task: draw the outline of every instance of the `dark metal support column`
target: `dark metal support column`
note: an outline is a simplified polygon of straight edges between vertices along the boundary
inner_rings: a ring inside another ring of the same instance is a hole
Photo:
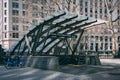
[[[82,36],[84,32],[84,29],[82,29],[80,36],[79,34],[79,39],[78,37],[77,43],[74,49],[73,50],[72,55],[74,55],[76,50],[77,50],[77,48],[80,42]]]
[[[73,50],[70,45],[70,44],[67,39],[65,39],[69,48],[71,51],[72,53],[73,51]]]
[[[33,40],[34,41],[32,49],[32,53],[35,53],[36,52],[37,44],[39,41],[40,35],[38,35],[42,33],[43,27],[45,25],[41,25],[43,26],[40,26],[40,28],[37,33]]]

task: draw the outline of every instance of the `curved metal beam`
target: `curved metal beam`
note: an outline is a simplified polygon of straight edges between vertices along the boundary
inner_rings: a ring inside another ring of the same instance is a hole
[[[29,37],[27,38],[31,38],[29,42],[30,42],[30,47],[31,45],[33,55],[41,55],[50,54],[48,53],[52,50],[51,49],[55,47],[55,45],[56,45],[62,42],[63,40],[58,37],[57,36],[53,38],[53,37],[50,36],[53,34],[58,34],[60,33],[66,35],[71,35],[75,34],[80,33],[80,35],[77,41],[79,43],[81,36],[82,35],[84,30],[81,30],[81,27],[89,25],[97,21],[89,21],[91,20],[87,17],[83,17],[83,18],[77,15],[69,14],[66,12],[65,12],[51,16],[47,19],[43,20],[45,21],[31,30],[26,34]],[[17,54],[21,54],[25,53],[25,51],[29,48],[26,46],[25,35],[14,48],[11,53],[11,54],[15,54],[13,53],[17,52]],[[44,53],[43,54],[44,50],[48,47],[50,48]],[[74,55],[76,49],[73,49],[72,54]],[[43,47],[39,50],[37,51],[36,52],[37,48],[41,47],[41,46]],[[57,40],[58,40],[54,45],[53,43]],[[75,48],[78,46],[77,44]],[[45,30],[46,25],[47,27]],[[50,47],[48,46],[53,45]]]

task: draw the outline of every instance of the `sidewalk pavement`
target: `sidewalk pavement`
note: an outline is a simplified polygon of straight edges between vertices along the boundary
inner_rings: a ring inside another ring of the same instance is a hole
[[[120,76],[120,59],[100,59],[101,62],[102,64],[102,65],[107,65],[107,66],[114,66],[116,69],[115,70],[109,71],[108,74],[110,74],[110,75],[119,75]],[[117,70],[116,70],[117,69]]]
[[[120,60],[103,60],[102,58],[101,62],[105,64],[103,65],[97,65],[99,66],[91,65],[82,65],[60,66],[61,67],[57,70],[52,71],[50,70],[45,70],[32,68],[28,67],[24,68],[7,69],[3,66],[0,66],[0,80],[120,80],[120,65],[116,63],[116,62]],[[115,61],[115,64],[114,63],[110,65],[110,64],[105,65],[106,61],[111,62]]]

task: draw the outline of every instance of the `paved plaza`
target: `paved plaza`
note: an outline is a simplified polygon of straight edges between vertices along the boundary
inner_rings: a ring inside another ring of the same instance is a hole
[[[5,66],[0,66],[0,80],[120,80],[120,60],[118,59],[101,59],[103,65],[98,66],[90,65],[92,66],[82,65],[72,65],[64,66],[60,66],[58,70],[45,70],[32,68],[28,67],[22,68],[5,68]],[[112,62],[115,61],[115,63]]]

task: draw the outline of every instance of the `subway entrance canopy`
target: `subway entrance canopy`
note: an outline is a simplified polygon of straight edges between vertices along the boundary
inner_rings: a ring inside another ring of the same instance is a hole
[[[99,22],[98,20],[91,18],[90,18],[86,16],[80,15],[66,11],[61,11],[54,13],[44,19],[44,21],[32,29],[26,34],[24,36],[15,46],[15,47],[11,49],[11,55],[17,54],[18,55],[26,55],[30,54],[34,56],[53,55],[51,56],[66,55],[77,55],[81,53],[79,52],[77,52],[78,47],[81,40],[81,38],[83,34],[84,33],[86,28],[89,28],[89,26]]]

